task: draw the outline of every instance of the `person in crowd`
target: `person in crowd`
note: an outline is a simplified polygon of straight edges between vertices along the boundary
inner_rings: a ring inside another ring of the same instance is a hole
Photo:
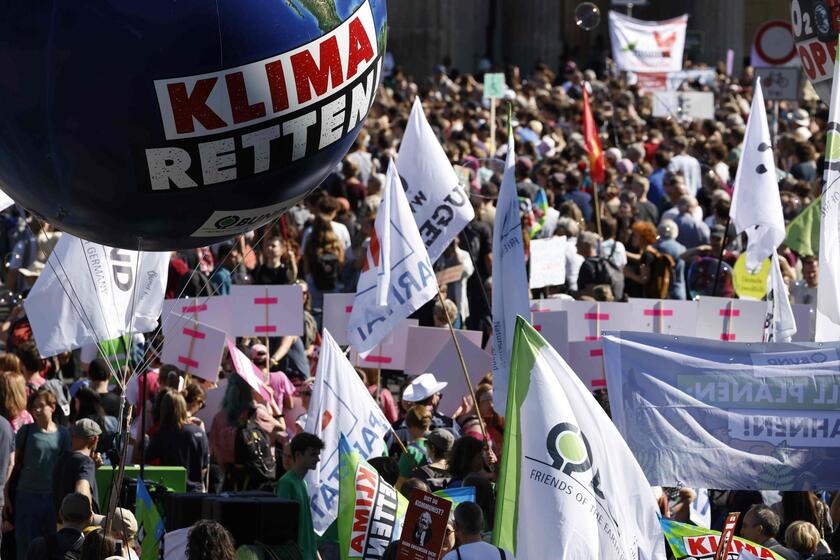
[[[810,522],[798,520],[791,523],[785,531],[785,542],[789,548],[797,553],[802,560],[808,560],[814,557],[818,550],[821,538],[820,533],[816,527]]]
[[[296,260],[288,244],[282,237],[275,236],[268,239],[264,239],[262,243],[262,262],[253,270],[252,279],[254,285],[281,285],[294,283],[298,275]]]
[[[15,451],[16,462],[20,472],[16,489],[14,503],[6,502],[6,507],[14,517],[15,534],[18,558],[25,558],[30,544],[37,537],[54,533],[57,520],[57,509],[53,499],[53,470],[61,455],[70,449],[70,437],[67,429],[57,425],[53,419],[57,403],[55,396],[48,389],[37,389],[29,399],[28,408],[34,419],[34,423],[25,426],[19,430],[16,436]]]
[[[676,262],[671,274],[668,296],[671,299],[686,300],[685,269],[685,261],[681,257],[686,251],[686,247],[677,241],[678,227],[674,221],[670,220],[663,220],[657,228],[658,236],[658,240],[653,247],[658,251],[668,255]]]
[[[23,374],[15,371],[4,371],[0,376],[0,415],[10,422],[16,434],[24,425],[30,424],[35,421],[27,408],[26,383]]]
[[[120,397],[109,389],[108,385],[111,378],[111,372],[105,359],[103,358],[97,358],[92,361],[88,367],[89,388],[99,396],[102,408],[107,416],[118,418],[120,409]]]
[[[677,241],[687,248],[691,248],[709,243],[710,230],[708,226],[694,215],[694,210],[697,206],[697,202],[696,198],[689,196],[683,196],[678,200],[677,205],[678,213],[673,219],[677,226],[678,230]]]
[[[94,512],[99,513],[98,498],[98,486],[96,478],[96,469],[103,464],[101,455],[96,451],[102,432],[98,424],[91,419],[83,418],[75,422],[71,428],[71,449],[60,457],[53,470],[52,479],[53,500],[56,505],[60,504],[65,495],[76,492],[86,495],[91,501]]]
[[[447,487],[454,488],[461,487],[465,478],[470,475],[478,475],[492,478],[494,475],[491,469],[491,459],[495,463],[495,457],[482,441],[470,436],[463,436],[455,441],[449,453],[447,463],[452,479]]]
[[[426,435],[426,455],[428,463],[413,470],[410,478],[415,478],[425,483],[432,492],[448,487],[453,475],[449,472],[447,459],[455,441],[454,437],[450,431],[441,428],[434,429]]]
[[[792,298],[794,303],[800,303],[815,306],[819,277],[819,259],[813,255],[808,255],[801,258],[802,279],[794,282],[791,291]]]
[[[295,421],[295,425],[298,431],[304,431],[308,416],[308,412],[311,400],[315,378],[314,377],[310,377],[303,382],[297,390],[297,393],[300,397],[302,407],[304,411]]]
[[[4,417],[0,416],[0,512],[4,512],[8,481],[12,473],[14,466],[15,436],[14,431],[10,423]],[[0,544],[2,537],[2,533],[0,533]]]
[[[454,438],[460,436],[460,430],[454,419],[441,413],[437,409],[441,397],[440,393],[445,389],[448,383],[438,381],[433,373],[423,373],[413,379],[409,385],[404,389],[401,400],[412,405],[420,404],[427,407],[432,413],[432,428],[441,428],[450,432]],[[394,427],[397,436],[404,441],[409,438],[404,419]]]
[[[19,347],[16,352],[21,361],[27,389],[27,394],[30,395],[37,389],[43,385],[47,380],[41,375],[44,370],[44,362],[33,340]]]
[[[235,560],[235,551],[234,540],[226,528],[216,521],[202,519],[195,523],[189,531],[186,549],[186,560]]]
[[[485,527],[484,517],[481,509],[475,502],[463,502],[456,507],[454,513],[454,523],[456,548],[444,556],[442,560],[486,560],[498,558],[502,560],[515,560],[514,555],[509,551],[501,549],[482,541],[482,532]]]
[[[303,431],[294,437],[289,445],[291,454],[291,468],[278,480],[275,494],[279,497],[297,502],[300,506],[298,520],[298,543],[304,560],[314,560],[320,557],[317,551],[316,536],[314,532],[307,486],[304,478],[307,472],[316,468],[320,459],[320,454],[324,447],[323,442],[316,436]]]
[[[102,405],[100,396],[90,388],[83,388],[77,391],[73,401],[70,418],[71,422],[84,418],[90,419],[97,423],[101,430],[96,451],[104,457],[114,448],[116,436],[119,430],[119,422],[117,418],[106,413]]]
[[[689,144],[685,136],[676,136],[671,143],[672,145],[673,155],[668,166],[668,170],[676,173],[680,173],[684,178],[691,194],[696,196],[701,187],[701,169],[699,161],[694,157],[687,153]]]
[[[116,539],[106,535],[104,531],[100,528],[89,532],[85,536],[80,556],[80,560],[109,560],[114,557],[121,558],[126,557],[118,553],[121,548],[120,542]]]
[[[771,506],[781,520],[779,535],[784,536],[789,525],[796,521],[806,521],[812,524],[818,531],[821,539],[830,535],[833,529],[833,525],[828,506],[812,491],[786,491],[782,493],[782,499]]]
[[[80,558],[86,538],[85,530],[94,523],[94,515],[89,497],[83,494],[74,492],[65,496],[60,504],[59,515],[61,523],[61,529],[55,534],[51,533],[34,539],[29,547],[26,560],[41,560],[57,558]]]
[[[139,560],[140,547],[137,541],[138,524],[135,515],[130,511],[121,507],[117,507],[114,512],[110,531],[107,535],[122,543],[123,555],[130,560]],[[102,522],[103,527],[107,525],[107,517],[103,517]]]
[[[763,504],[755,504],[743,516],[741,528],[741,536],[750,541],[765,547],[779,555],[786,560],[798,560],[798,555],[792,550],[781,545],[775,537],[779,532],[780,524],[779,516],[769,507]]]
[[[432,414],[425,406],[417,405],[409,409],[404,419],[409,435],[409,439],[405,441],[406,451],[401,454],[398,461],[400,478],[397,483],[397,490],[409,478],[414,470],[426,464],[428,460],[425,435],[429,431],[432,421]]]
[[[483,420],[487,434],[492,442],[492,448],[494,453],[497,457],[501,457],[504,435],[505,421],[504,417],[495,410],[493,403],[494,394],[492,384],[482,383],[476,387],[475,394],[478,402],[479,412]]]
[[[184,397],[187,407],[187,411],[188,421],[193,424],[206,431],[204,423],[197,415],[206,405],[207,397],[207,392],[201,384],[192,382],[185,388]]]
[[[381,370],[372,368],[365,368],[361,371],[364,373],[364,381],[369,392],[379,406],[388,421],[392,423],[398,422],[399,416],[398,407],[390,390],[381,383]]]
[[[148,461],[158,460],[161,466],[181,466],[187,470],[187,490],[193,492],[204,492],[207,486],[206,479],[209,463],[209,447],[206,433],[201,427],[189,422],[186,401],[179,392],[167,392],[163,397],[161,404],[160,427],[151,439],[146,454]]]

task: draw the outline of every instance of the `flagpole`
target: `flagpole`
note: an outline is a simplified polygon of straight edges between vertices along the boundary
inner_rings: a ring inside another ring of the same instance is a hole
[[[595,219],[596,231],[599,237],[603,237],[602,236],[600,208],[598,190],[598,184],[593,181],[592,184],[593,195],[593,199],[595,215]]]
[[[452,325],[452,321],[440,290],[438,290],[437,295],[446,317],[447,324],[457,352],[470,394],[473,402],[473,406],[478,419],[482,434],[485,441],[485,445],[489,445],[485,424],[480,412],[477,400],[475,394],[472,382],[469,376],[467,368],[462,352],[461,348],[454,329]]]
[[[718,255],[718,260],[713,291],[712,296],[717,296],[717,292],[719,281],[720,274],[723,260],[723,256],[725,249],[727,241],[728,233],[728,229],[730,225],[731,215],[727,213],[727,219],[726,217],[724,236],[722,242],[721,248]]]
[[[408,453],[407,447],[398,435],[392,426],[389,425],[389,429],[391,433],[399,445],[405,455]]]

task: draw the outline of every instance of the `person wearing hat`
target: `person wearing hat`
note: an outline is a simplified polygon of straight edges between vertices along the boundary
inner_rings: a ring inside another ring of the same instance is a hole
[[[433,373],[423,373],[413,379],[403,392],[402,399],[405,403],[424,405],[432,412],[432,418],[431,429],[440,428],[447,430],[456,438],[460,436],[460,430],[454,419],[437,411],[437,406],[440,401],[440,393],[449,383],[437,381]],[[410,439],[409,431],[404,419],[393,428],[398,437],[404,442]],[[389,435],[388,443],[391,448],[396,445],[393,435]]]
[[[295,387],[290,380],[287,375],[276,366],[269,368],[269,349],[263,344],[257,343],[250,346],[250,356],[252,361],[264,371],[264,380],[272,391],[272,399],[276,407],[272,407],[273,415],[282,422],[281,414],[284,409],[290,409],[294,406],[292,397],[295,391]]]
[[[671,272],[671,278],[668,295],[669,299],[678,299],[682,300],[686,299],[685,280],[685,262],[680,258],[686,252],[686,247],[677,241],[678,229],[677,224],[672,220],[662,220],[657,230],[659,239],[654,246],[656,250],[671,256],[674,259],[675,265]]]
[[[420,480],[427,484],[430,492],[434,492],[446,488],[453,478],[448,469],[447,457],[455,442],[455,437],[447,429],[438,428],[433,430],[427,435],[425,440],[428,463],[417,468],[411,473],[411,478]]]
[[[123,543],[123,550],[126,551],[130,560],[139,560],[138,552],[139,548],[136,541],[136,537],[138,530],[138,523],[133,513],[125,508],[117,507],[113,515],[113,520],[111,526],[111,530],[108,535]],[[106,526],[107,517],[103,515],[100,525]]]
[[[90,498],[80,493],[70,493],[62,500],[59,512],[62,527],[57,533],[39,537],[31,543],[25,560],[37,560],[68,557],[68,553],[80,555],[85,539],[85,529],[93,524],[100,523],[105,517],[101,516],[95,516],[92,510]]]
[[[99,438],[102,433],[102,429],[93,419],[83,418],[76,421],[71,428],[71,450],[60,457],[53,470],[53,497],[58,511],[64,497],[75,492],[82,494],[90,498],[94,513],[99,513],[98,500],[98,489],[95,475],[97,467],[101,464],[101,459],[96,451]]]

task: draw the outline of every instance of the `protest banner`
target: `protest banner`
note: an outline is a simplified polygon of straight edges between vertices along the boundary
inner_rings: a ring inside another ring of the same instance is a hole
[[[383,438],[390,428],[390,424],[329,332],[325,330],[306,423],[304,430],[321,438],[325,445],[316,469],[308,472],[306,479],[309,495],[314,529],[320,536],[332,523],[339,513],[339,465],[341,456],[339,441],[342,436],[346,438],[347,446],[358,452],[361,459],[382,455],[386,448]]]
[[[450,500],[419,489],[414,489],[410,495],[397,554],[397,560],[437,560],[440,554],[452,504]]]
[[[569,343],[568,332],[569,328],[567,311],[538,311],[531,314],[532,319],[531,323],[534,329],[541,334],[560,355],[565,357],[569,355]]]
[[[653,100],[653,117],[697,120],[713,119],[715,107],[714,94],[710,92],[682,91],[651,92]]]
[[[441,497],[452,502],[452,508],[453,510],[462,503],[467,502],[476,502],[476,488],[473,486],[460,486],[462,487],[451,488],[447,488],[434,492],[434,495]]]
[[[353,301],[356,295],[352,293],[324,293],[322,322],[323,328],[329,330],[333,335],[336,342],[340,345],[344,346],[350,343],[347,338],[347,327],[352,309]]]
[[[689,520],[694,524],[700,527],[710,528],[711,524],[711,502],[708,488],[694,488],[695,498],[690,505],[689,516]]]
[[[673,72],[641,72],[637,73],[639,92],[646,93],[657,91],[675,91],[681,89],[684,85],[689,84],[697,83],[702,86],[714,87],[716,83],[716,73],[714,68],[703,68],[699,69],[692,69]]]
[[[533,239],[530,244],[530,273],[529,286],[532,289],[565,284],[566,250],[566,237],[554,236],[543,239]]]
[[[367,560],[379,560],[390,543],[398,538],[407,509],[407,500],[382,478],[378,473],[351,444],[344,435],[340,433],[338,447],[340,457],[338,471],[339,484],[338,525],[340,556],[343,560],[353,558]]]
[[[698,301],[696,332],[696,337],[716,340],[742,342],[762,342],[766,307],[766,302],[701,296]]]
[[[163,363],[175,365],[185,373],[198,377],[209,382],[215,383],[218,379],[219,366],[225,345],[226,333],[203,323],[195,321],[188,317],[181,317],[179,321],[180,327],[165,336],[161,358]]]
[[[658,508],[640,467],[612,422],[572,369],[521,316],[517,321],[506,415],[506,422],[497,497],[493,544],[511,551],[518,558],[545,558],[547,551],[563,551],[568,558],[595,558],[609,560],[628,558],[647,560],[664,558],[664,544],[658,518]]]
[[[264,400],[268,401],[272,398],[266,387],[266,374],[249,359],[244,353],[240,351],[232,340],[229,337],[226,342],[229,353],[236,372],[249,386],[252,390],[261,395]]]
[[[631,323],[636,326],[631,330],[636,331],[675,335],[694,336],[696,332],[697,308],[697,303],[693,301],[669,300],[661,300],[641,298],[630,298],[629,304],[632,308],[630,319]]]
[[[291,335],[298,336],[303,335],[303,294],[301,286],[295,285],[232,285],[231,290],[232,306],[235,311],[231,320],[233,332],[229,333],[234,336],[275,337]]]
[[[674,556],[675,560],[713,560],[720,541],[720,532],[661,518],[660,521],[665,537]],[[760,559],[785,560],[781,556],[767,548],[742,538],[735,536],[725,560],[737,560],[740,554],[745,551],[753,554]]]
[[[840,343],[737,343],[639,333],[624,333],[604,337],[605,366],[613,419],[653,485],[729,489],[803,490],[840,488],[840,471],[834,467],[840,456]]]
[[[620,70],[636,72],[657,72],[678,71],[682,69],[688,14],[673,19],[660,21],[645,21],[626,16],[614,11],[609,11],[609,30],[613,59]]]
[[[181,326],[181,320],[176,316],[187,316],[194,320],[216,328],[234,336],[239,336],[232,332],[232,319],[234,306],[232,306],[233,299],[229,296],[215,296],[191,298],[164,299],[161,316],[161,324],[164,335]]]
[[[140,252],[104,246],[77,238],[65,232],[58,241],[43,270],[23,303],[41,356],[47,357],[100,341],[113,339],[131,332],[145,333],[154,330],[157,325],[168,275],[169,252]]]
[[[383,340],[367,353],[362,356],[351,347],[349,358],[351,363],[357,367],[380,368],[394,370],[404,370],[406,362],[409,334],[409,330],[418,324],[418,319],[402,319]]]

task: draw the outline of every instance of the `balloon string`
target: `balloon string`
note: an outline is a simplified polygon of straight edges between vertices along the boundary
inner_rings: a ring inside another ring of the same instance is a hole
[[[132,293],[132,302],[131,311],[129,317],[129,334],[125,344],[126,352],[125,368],[119,372],[123,376],[122,383],[118,380],[124,396],[125,382],[127,382],[130,359],[133,346],[134,326],[136,319],[135,315],[136,305],[136,297],[137,287],[140,282],[139,273],[140,264],[145,253],[140,250],[142,243],[142,237],[138,237],[138,241],[137,256],[135,266],[134,279]]]
[[[107,338],[104,340],[112,340],[116,337],[112,336],[102,304],[101,298],[97,296],[96,299],[97,306],[106,331]],[[96,290],[96,282],[94,278],[90,261],[86,258],[85,260],[91,281],[91,285],[94,290]],[[85,252],[84,242],[81,238],[77,238],[78,241],[84,255]]]

